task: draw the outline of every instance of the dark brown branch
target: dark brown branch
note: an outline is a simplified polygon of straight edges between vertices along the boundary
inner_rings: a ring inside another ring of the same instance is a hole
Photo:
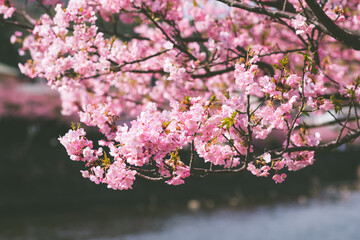
[[[189,163],[190,173],[192,173],[193,167],[194,153],[195,151],[194,142],[193,140],[191,144],[190,155],[190,161]]]
[[[283,11],[295,13],[296,11],[293,5],[287,0],[277,0],[273,1],[261,1],[260,3],[265,6],[273,7]]]
[[[324,144],[316,146],[306,146],[294,147],[288,148],[285,152],[289,153],[294,152],[304,151],[308,151],[323,152],[331,150],[337,148],[342,145],[353,141],[360,136],[360,130],[357,130],[357,131],[353,133],[349,133],[342,138],[341,140],[337,141],[335,140],[329,143]],[[278,153],[278,151],[273,151],[274,153]]]
[[[229,67],[225,69],[215,71],[211,72],[208,72],[204,74],[194,74],[190,76],[193,78],[207,78],[226,73],[231,72],[235,70],[235,67],[231,66],[233,67]]]
[[[185,38],[181,38],[182,41],[187,43],[190,42],[207,42],[208,40],[208,38],[194,37],[187,37]]]
[[[307,129],[313,128],[317,128],[329,126],[338,124],[342,122],[346,121],[345,117],[344,119],[339,119],[335,120],[322,123],[319,124],[307,125],[306,126]],[[358,120],[354,117],[349,119],[350,123],[352,121]],[[301,128],[302,127],[301,125],[294,128],[297,130]]]
[[[346,124],[346,123],[345,124],[345,125],[340,121],[339,121],[335,115],[330,111],[327,112],[335,119],[336,122],[337,120],[338,125],[339,125],[345,128]],[[348,122],[349,120],[349,116],[343,121],[343,122]],[[348,127],[346,127],[348,130],[353,131],[357,131],[355,130],[354,130]]]
[[[285,18],[290,19],[295,18],[297,14],[285,11],[279,10],[266,9],[264,8],[255,6],[232,0],[217,0],[220,2],[224,3],[229,6],[238,8],[252,12],[265,15],[272,17],[279,18]]]
[[[163,33],[167,40],[171,42],[174,46],[175,47],[179,50],[185,54],[191,59],[195,61],[198,59],[192,55],[185,47],[176,43],[175,40],[170,37],[167,33],[159,24],[147,11],[146,9],[141,9],[141,11],[154,25],[157,28]]]
[[[129,72],[143,74],[151,74],[158,73],[162,74],[166,73],[162,70],[127,70],[122,72]]]
[[[165,179],[162,177],[152,177],[142,174],[138,172],[137,171],[136,175],[145,179],[153,181],[160,181]]]
[[[12,21],[6,20],[0,17],[0,22],[11,25],[15,26],[28,30],[33,30],[33,27],[25,24],[20,23],[16,21]]]
[[[121,65],[113,68],[110,70],[115,72],[120,71],[121,71],[121,68],[127,65],[135,64],[136,63],[140,63],[144,61],[148,60],[154,57],[159,56],[167,52],[168,51],[170,50],[168,49],[163,51],[162,51],[149,56],[145,57],[141,59],[136,60],[129,62],[125,62]]]
[[[246,111],[248,123],[247,130],[248,130],[247,141],[247,150],[245,160],[245,165],[247,165],[250,161],[252,155],[251,151],[252,141],[252,137],[251,120],[251,113],[250,106],[251,108],[250,99],[250,95],[248,95],[247,98],[247,109]]]
[[[192,169],[192,174],[195,175],[200,175],[217,174],[224,174],[228,173],[233,174],[238,173],[244,170],[245,170],[246,166],[245,163],[241,168],[225,169],[213,170],[211,169],[195,168]]]
[[[349,32],[343,29],[333,22],[326,14],[323,10],[318,4],[315,0],[305,0],[308,5],[318,20],[326,29],[329,33],[330,35],[343,44],[356,50],[360,50],[360,36]]]
[[[360,36],[343,29],[334,23],[325,13],[315,0],[305,0],[309,6],[315,16],[311,20],[308,16],[308,20],[315,25],[318,29],[327,34],[330,35],[343,44],[347,46],[356,50],[360,50]],[[295,13],[281,10],[273,9],[251,5],[240,2],[233,0],[217,0],[226,4],[231,7],[235,7],[251,12],[268,16],[274,18],[281,19],[279,18],[293,19],[298,15]]]
[[[308,48],[300,48],[298,49],[291,49],[282,51],[278,51],[265,54],[260,54],[259,57],[263,57],[268,56],[279,54],[285,54],[295,52],[300,52],[308,50]]]

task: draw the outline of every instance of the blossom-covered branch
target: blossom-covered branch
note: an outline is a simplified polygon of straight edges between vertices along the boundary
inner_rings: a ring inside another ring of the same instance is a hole
[[[183,184],[190,175],[201,176],[249,171],[259,177],[272,177],[276,183],[284,182],[288,171],[295,171],[312,164],[315,159],[315,152],[333,149],[356,140],[360,134],[359,122],[360,78],[359,66],[360,56],[356,46],[345,41],[346,36],[334,32],[324,20],[324,15],[340,28],[353,30],[360,28],[360,10],[356,0],[328,1],[322,4],[308,0],[266,1],[243,1],[131,0],[101,1],[70,0],[67,5],[55,0],[41,2],[44,12],[38,20],[29,19],[29,15],[20,18],[13,15],[14,7],[8,2],[1,2],[3,19],[16,25],[21,18],[35,27],[25,28],[25,36],[13,35],[13,43],[20,43],[20,54],[30,54],[31,59],[19,66],[21,71],[28,76],[45,78],[51,88],[55,89],[61,94],[63,114],[79,113],[81,124],[97,128],[104,138],[96,143],[87,138],[84,128],[75,125],[65,136],[59,138],[72,160],[84,162],[83,176],[98,184],[105,183],[110,189],[131,189],[136,176],[173,185]],[[20,8],[18,14],[24,13]]]

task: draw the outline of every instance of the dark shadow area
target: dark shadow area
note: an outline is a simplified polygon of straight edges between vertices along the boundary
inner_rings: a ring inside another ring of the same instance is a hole
[[[21,61],[21,57],[19,55],[17,50],[19,46],[15,46],[10,43],[10,38],[13,33],[14,35],[14,27],[0,23],[0,33],[1,31],[0,38],[1,50],[0,59],[0,63],[4,63],[13,66],[17,66],[20,61]]]

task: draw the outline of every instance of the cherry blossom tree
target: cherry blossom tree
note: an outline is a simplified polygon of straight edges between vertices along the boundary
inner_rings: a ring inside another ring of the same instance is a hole
[[[98,184],[103,183],[116,190],[131,189],[136,177],[162,181],[172,185],[182,184],[186,178],[192,175],[202,176],[249,171],[259,177],[271,177],[277,183],[284,182],[287,171],[296,171],[314,163],[315,152],[328,151],[356,140],[360,135],[359,107],[360,87],[360,7],[357,0],[162,0],[69,0],[67,4],[57,0],[33,0],[19,5],[7,0],[0,0],[1,21],[19,28],[12,38],[12,43],[19,44],[19,53],[28,57],[28,62],[19,65],[21,72],[32,78],[45,78],[50,86],[61,94],[63,115],[78,113],[82,124],[97,128],[103,136],[98,143],[86,138],[86,132],[79,124],[59,139],[72,160],[84,162],[83,176]],[[322,133],[336,132],[331,139]],[[180,150],[187,150],[188,156],[182,157]],[[36,7],[38,13],[32,14],[29,9]],[[128,124],[124,124],[123,119],[134,119]]]

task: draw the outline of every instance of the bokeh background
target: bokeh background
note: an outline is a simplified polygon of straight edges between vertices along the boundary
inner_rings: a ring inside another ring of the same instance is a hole
[[[0,161],[0,239],[96,239],[100,240],[121,239],[162,239],[166,240],[189,239],[244,239],[358,239],[360,216],[360,151],[358,146],[344,147],[338,150],[317,155],[317,160],[314,165],[298,172],[291,172],[284,183],[276,184],[270,179],[257,178],[248,173],[237,175],[210,176],[205,178],[188,178],[185,185],[175,187],[157,182],[150,182],[138,179],[135,183],[132,191],[115,191],[107,189],[105,185],[97,185],[81,177],[82,164],[70,160],[57,138],[67,132],[72,121],[76,121],[76,117],[63,118],[60,114],[60,102],[57,95],[39,80],[35,81],[21,76],[17,69],[17,62],[26,61],[18,56],[16,47],[10,44],[9,39],[15,29],[4,25],[0,25]],[[98,135],[95,128],[91,133],[91,138],[96,139]]]

